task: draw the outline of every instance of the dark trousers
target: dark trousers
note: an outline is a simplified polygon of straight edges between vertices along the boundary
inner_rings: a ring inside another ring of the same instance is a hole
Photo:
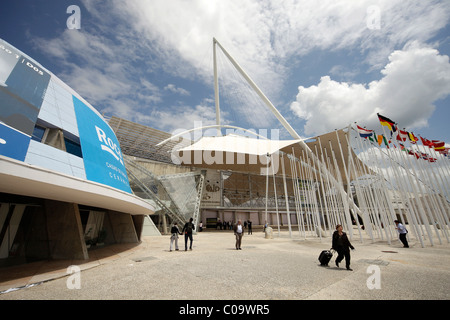
[[[338,255],[336,259],[336,262],[339,263],[345,258],[346,266],[346,268],[349,268],[350,266],[350,250],[345,248],[339,248],[335,251],[337,251]]]
[[[243,235],[243,233],[237,233],[235,234],[236,238],[236,249],[237,249],[241,248],[241,244]]]
[[[403,234],[399,234],[400,241],[403,243],[404,247],[409,247],[408,242],[406,236],[408,234],[404,233]]]
[[[185,250],[187,250],[187,246],[188,238],[190,239],[190,249],[192,249],[192,245],[193,239],[192,233],[185,233]]]

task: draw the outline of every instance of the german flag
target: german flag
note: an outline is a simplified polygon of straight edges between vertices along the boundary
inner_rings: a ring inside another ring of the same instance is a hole
[[[397,130],[396,126],[394,122],[388,118],[381,115],[377,113],[377,115],[379,119],[381,125],[386,126],[388,127],[391,132],[395,132]]]

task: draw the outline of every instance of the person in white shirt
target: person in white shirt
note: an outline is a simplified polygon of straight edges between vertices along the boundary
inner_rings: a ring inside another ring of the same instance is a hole
[[[234,232],[236,239],[236,250],[241,250],[241,243],[243,235],[244,229],[244,228],[240,219],[237,224],[234,227]]]
[[[399,234],[399,238],[400,240],[403,244],[405,248],[409,248],[408,242],[406,236],[408,232],[405,226],[397,220],[395,220],[396,228]]]

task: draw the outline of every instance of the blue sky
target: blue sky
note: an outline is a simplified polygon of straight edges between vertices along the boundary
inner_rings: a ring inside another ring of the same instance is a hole
[[[399,126],[427,138],[450,142],[449,120],[450,116],[450,48],[450,1],[335,1],[171,0],[128,1],[2,0],[0,4],[0,37],[39,62],[69,85],[106,116],[114,115],[168,132],[192,128],[197,120],[206,125],[215,123],[212,59],[212,37],[216,38],[240,64],[301,136],[308,137],[344,127],[355,122],[370,129],[382,130],[376,117],[377,112],[398,122]],[[245,86],[221,54],[219,61],[222,123],[258,130],[279,128],[278,122]],[[72,15],[66,12],[69,5],[77,5],[80,9],[80,29],[68,29],[66,21]]]

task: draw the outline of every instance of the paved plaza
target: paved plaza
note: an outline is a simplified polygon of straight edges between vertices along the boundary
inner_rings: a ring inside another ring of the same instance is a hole
[[[42,270],[44,264],[36,264],[36,270],[19,279],[7,278],[8,273],[13,274],[14,268],[3,268],[0,280],[0,300],[220,300],[409,300],[448,300],[450,296],[450,244],[446,243],[423,247],[411,240],[411,248],[403,248],[400,242],[396,241],[390,245],[383,241],[373,242],[366,238],[362,244],[359,237],[353,237],[352,243],[357,249],[351,252],[351,271],[335,266],[333,257],[329,267],[321,267],[317,259],[320,252],[331,247],[331,238],[304,239],[300,237],[298,231],[292,231],[292,238],[287,231],[282,231],[280,237],[275,229],[273,239],[266,239],[263,232],[259,231],[243,237],[242,250],[235,250],[235,239],[232,231],[202,232],[195,235],[193,250],[184,251],[184,239],[180,237],[180,251],[169,251],[169,236],[144,237],[142,243],[136,246],[107,247],[90,251],[90,257],[96,257],[89,261],[66,261],[50,262],[56,265],[52,272]],[[80,266],[81,272],[68,271],[70,265]],[[21,289],[9,290],[15,285],[21,285]],[[102,250],[110,254],[101,255]],[[113,255],[110,250],[117,250]]]

